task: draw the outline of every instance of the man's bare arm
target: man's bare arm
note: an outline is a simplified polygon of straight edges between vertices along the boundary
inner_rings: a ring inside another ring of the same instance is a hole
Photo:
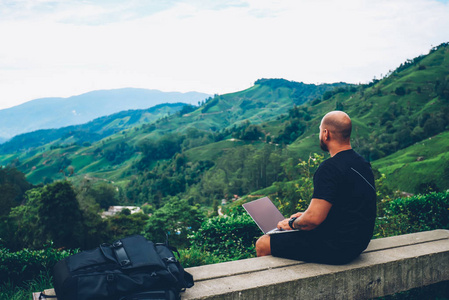
[[[307,230],[305,231],[312,230],[319,226],[326,218],[332,205],[331,203],[327,201],[322,199],[318,199],[314,198],[305,212],[299,215],[295,221],[294,221],[293,225],[294,229]],[[291,219],[286,219],[278,223],[278,229],[291,230],[291,228],[287,222]],[[297,213],[293,216],[298,215]]]

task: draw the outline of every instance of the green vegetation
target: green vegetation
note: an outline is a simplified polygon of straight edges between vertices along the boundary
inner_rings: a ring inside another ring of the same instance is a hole
[[[391,155],[373,162],[373,166],[383,173],[386,174],[390,181],[395,182],[395,188],[405,191],[410,191],[420,193],[425,193],[431,191],[442,191],[448,188],[449,168],[449,132],[444,132],[437,135],[419,142],[405,149],[398,151]]]
[[[125,235],[140,233],[149,217],[142,213],[128,215],[120,214],[103,220],[100,215],[101,205],[107,203],[116,204],[118,195],[116,190],[103,182],[93,184],[88,181],[83,182],[79,188],[75,189],[69,181],[58,181],[47,185],[30,189],[25,194],[23,204],[12,208],[9,214],[2,217],[0,232],[1,244],[12,250],[19,250],[24,248],[41,249],[46,245],[51,243],[60,248],[74,248],[88,249],[98,246],[98,240],[110,242]]]
[[[49,274],[54,264],[60,260],[77,252],[77,250],[59,250],[55,249],[53,243],[45,246],[43,250],[33,250],[25,249],[15,252],[11,252],[5,248],[0,248],[0,284],[4,284],[19,285],[26,281],[30,281],[38,277],[42,273],[45,275]]]
[[[217,257],[221,261],[225,261],[241,259],[250,257],[254,257],[255,249],[255,243],[260,234],[260,230],[248,214],[230,214],[232,215],[212,218],[205,221],[201,226],[191,237],[191,248],[198,249]]]
[[[1,206],[0,214],[0,218],[8,215],[12,207],[18,206],[21,202],[24,195],[27,190],[31,188],[31,184],[27,181],[23,173],[14,168],[10,167],[5,167],[7,168],[0,167],[0,208]]]
[[[217,216],[205,219],[196,206],[189,204],[187,200],[173,199],[169,203],[154,212],[152,218],[141,218],[142,214],[133,214],[140,217],[132,219],[128,211],[106,221],[107,228],[115,226],[122,232],[113,232],[112,240],[133,233],[126,232],[126,228],[140,228],[136,233],[146,233],[148,238],[157,241],[165,240],[163,232],[168,232],[170,242],[181,248],[182,262],[185,267],[214,263],[251,257],[255,255],[254,245],[255,241],[260,235],[260,231],[249,216],[243,211],[241,204],[243,200],[237,201],[226,207],[226,216]],[[449,229],[449,192],[439,193],[434,193],[406,198],[390,198],[392,192],[383,187],[384,175],[375,180],[378,187],[378,199],[379,217],[376,223],[375,238],[441,228]],[[25,249],[13,252],[4,247],[0,249],[1,275],[0,295],[19,299],[28,292],[30,287],[37,290],[51,287],[51,279],[50,270],[56,261],[74,253],[73,251],[56,250],[53,244],[43,245],[43,250],[31,250]],[[49,185],[45,192],[49,193],[60,187],[62,193],[67,193],[70,186],[65,181]],[[310,176],[295,184],[300,193],[307,192],[312,173],[308,173]],[[315,165],[309,161],[298,164],[306,172]],[[29,228],[31,234],[40,232],[40,228]],[[319,156],[313,155],[313,159],[320,160]],[[90,234],[83,232],[86,236]]]
[[[336,109],[342,109],[349,113],[354,122],[353,145],[356,150],[387,174],[387,178],[394,177],[382,160],[391,155],[445,131],[449,125],[449,102],[447,98],[449,59],[449,48],[445,43],[432,49],[429,55],[409,60],[383,78],[364,85],[350,85],[341,83],[330,85],[313,85],[293,82],[282,79],[261,79],[256,81],[254,86],[244,91],[209,98],[198,107],[185,106],[179,111],[171,114],[159,107],[159,119],[147,120],[142,111],[125,112],[103,119],[98,120],[81,128],[64,129],[66,133],[57,139],[50,133],[46,139],[39,138],[44,132],[29,134],[30,139],[40,141],[40,145],[26,142],[25,135],[17,137],[18,144],[27,151],[19,151],[20,147],[10,148],[10,142],[1,146],[0,162],[19,168],[33,184],[45,183],[66,178],[78,183],[85,176],[101,178],[113,182],[122,189],[129,203],[144,203],[148,197],[159,199],[152,201],[157,205],[163,205],[165,197],[195,195],[209,185],[203,172],[213,172],[216,177],[223,178],[217,169],[228,163],[230,157],[225,153],[250,145],[254,148],[248,154],[254,156],[256,151],[270,144],[286,160],[307,159],[310,153],[320,151],[316,141],[318,122],[326,112]],[[211,206],[213,202],[233,193],[242,195],[284,180],[280,178],[266,181],[262,184],[235,192],[236,188],[240,183],[225,178],[221,184],[223,192],[218,192],[212,197],[208,194],[201,195],[197,201]],[[432,171],[433,161],[441,157],[426,157],[428,164],[420,170],[429,183],[435,182],[438,191],[449,187],[449,182]],[[136,190],[136,182],[141,182],[149,174],[157,178],[166,178],[171,182],[170,191],[155,196],[158,182],[146,183],[149,187]],[[405,180],[391,180],[390,187],[413,193],[420,192],[419,184],[402,184]],[[195,179],[191,180],[179,168],[191,169],[193,164],[205,161],[208,168],[195,173]],[[172,168],[176,159],[176,174],[167,174],[166,168]],[[81,135],[82,131],[96,134],[96,139]],[[407,165],[403,172],[413,172]],[[227,192],[223,185],[232,186]]]
[[[382,199],[380,205],[383,208],[378,211],[378,220],[376,224],[375,237],[384,237],[410,233],[438,229],[449,229],[449,191],[441,193],[419,194],[413,197],[399,198],[393,200],[387,199]]]
[[[146,238],[155,241],[163,241],[167,239],[172,244],[179,248],[188,248],[190,244],[188,240],[189,235],[198,230],[204,218],[204,214],[200,211],[198,206],[189,204],[187,200],[175,198],[173,198],[162,207],[154,212],[151,218],[146,223],[144,231]]]
[[[312,191],[312,176],[317,167],[327,156],[319,150],[318,127],[323,114],[336,109],[345,110],[353,120],[353,148],[373,163],[378,195],[378,219],[375,232],[375,238],[438,228],[448,228],[449,152],[449,44],[443,44],[431,50],[430,54],[406,62],[383,78],[364,85],[333,84],[316,86],[279,79],[260,79],[249,89],[236,93],[211,97],[198,106],[160,106],[157,111],[131,111],[100,119],[88,124],[54,131],[41,131],[20,136],[0,146],[0,163],[6,166],[0,169],[0,261],[13,262],[12,257],[19,257],[4,270],[16,275],[21,267],[33,271],[29,277],[2,283],[0,297],[14,299],[32,282],[32,288],[49,286],[48,266],[55,262],[50,258],[98,246],[99,242],[109,242],[130,234],[142,234],[158,243],[164,241],[168,235],[170,242],[181,250],[183,263],[186,267],[254,256],[254,242],[261,233],[241,208],[242,202],[268,195],[286,215],[306,208]],[[131,214],[128,209],[117,215],[103,219],[99,214],[112,205],[138,205],[146,212]],[[50,251],[47,261],[40,263],[28,257],[42,257],[39,251]],[[402,192],[416,194],[408,199]],[[66,248],[61,254],[54,248]]]

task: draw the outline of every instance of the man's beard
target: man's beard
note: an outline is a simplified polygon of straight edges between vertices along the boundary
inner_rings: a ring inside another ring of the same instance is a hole
[[[323,151],[327,152],[329,151],[327,146],[321,138],[320,141],[320,147]]]

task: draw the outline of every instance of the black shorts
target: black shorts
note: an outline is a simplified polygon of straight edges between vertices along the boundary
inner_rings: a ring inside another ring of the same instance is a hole
[[[273,256],[309,262],[313,262],[329,264],[344,264],[349,262],[359,255],[361,252],[352,247],[349,248],[340,246],[338,242],[326,239],[321,236],[315,231],[293,231],[291,232],[279,233],[270,235],[270,240],[271,252]]]
[[[317,257],[317,247],[318,242],[316,238],[312,232],[308,231],[292,231],[290,232],[276,233],[270,235],[270,240],[271,252],[273,256],[297,260],[310,261],[315,261]]]

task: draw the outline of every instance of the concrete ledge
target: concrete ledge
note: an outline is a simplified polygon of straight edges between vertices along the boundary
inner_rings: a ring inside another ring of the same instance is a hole
[[[194,276],[195,286],[184,293],[181,299],[340,299],[367,299],[385,296],[423,286],[449,280],[449,230],[436,230],[374,240],[359,258],[347,265],[337,266],[308,263],[276,258],[271,256],[197,267],[186,269]]]
[[[449,280],[449,230],[436,230],[373,240],[366,251],[361,254],[359,258],[349,264],[340,266],[316,264],[277,258],[270,256],[196,267],[185,269],[194,276],[195,286],[182,293],[182,299],[302,299],[367,299],[385,296],[423,286]],[[54,290],[47,290],[47,294],[52,294]]]

